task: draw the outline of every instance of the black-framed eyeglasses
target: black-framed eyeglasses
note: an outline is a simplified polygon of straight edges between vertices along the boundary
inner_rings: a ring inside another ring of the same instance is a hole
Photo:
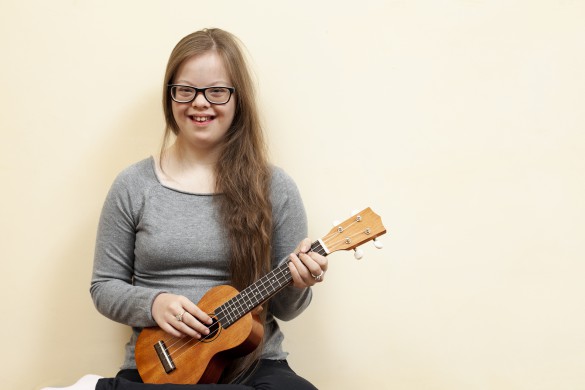
[[[199,88],[187,85],[175,84],[169,84],[171,98],[176,102],[181,103],[189,103],[194,100],[199,92],[203,93],[204,97],[209,103],[219,105],[225,104],[229,102],[231,95],[235,92],[235,88],[231,87],[218,86],[214,86],[203,88]]]

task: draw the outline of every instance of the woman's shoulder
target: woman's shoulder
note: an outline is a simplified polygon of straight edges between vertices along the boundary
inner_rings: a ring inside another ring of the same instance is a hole
[[[301,198],[299,190],[297,185],[293,178],[282,168],[275,166],[271,166],[272,171],[271,184],[271,194],[273,203],[284,203],[289,202],[292,200],[296,202],[300,202]]]
[[[116,177],[113,186],[116,187],[122,187],[128,190],[143,190],[158,182],[154,171],[153,160],[152,156],[134,163],[120,171]]]
[[[153,157],[147,157],[128,166],[121,171],[120,170],[119,176],[146,176],[153,171]]]
[[[291,228],[291,226],[297,226],[302,227],[306,226],[306,215],[302,198],[296,183],[291,176],[280,167],[272,166],[271,197],[273,212],[273,219],[274,225],[277,230]],[[304,237],[307,233],[303,231],[299,234]],[[288,240],[291,237],[287,234],[285,234]],[[293,225],[289,221],[294,221]]]
[[[296,188],[296,184],[294,180],[285,170],[280,167],[271,164],[271,185],[273,191],[283,190],[289,187]]]

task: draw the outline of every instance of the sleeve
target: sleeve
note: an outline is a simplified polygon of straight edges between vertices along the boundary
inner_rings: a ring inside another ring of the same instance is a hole
[[[132,178],[128,175],[121,174],[115,180],[105,200],[98,227],[90,292],[94,303],[98,311],[105,316],[115,321],[132,326],[143,327],[156,325],[151,313],[152,302],[161,291],[133,285],[134,265],[134,251],[138,213],[142,199],[141,191],[132,191]]]
[[[273,263],[274,267],[288,260],[288,255],[293,252],[300,241],[307,237],[307,219],[305,209],[298,189],[293,180],[280,169],[275,168],[272,185],[273,221]],[[293,319],[303,312],[310,303],[312,298],[312,292],[310,288],[299,289],[293,286],[288,286],[271,299],[269,309],[276,318],[286,321]]]

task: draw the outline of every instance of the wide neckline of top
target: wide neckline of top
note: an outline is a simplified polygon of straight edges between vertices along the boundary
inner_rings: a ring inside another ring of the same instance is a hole
[[[183,190],[169,186],[163,183],[157,171],[156,164],[156,160],[155,162],[154,156],[150,156],[151,168],[153,174],[156,180],[160,186],[168,190],[179,193],[189,195],[207,197],[211,197],[216,196],[221,194],[218,193],[196,193]]]

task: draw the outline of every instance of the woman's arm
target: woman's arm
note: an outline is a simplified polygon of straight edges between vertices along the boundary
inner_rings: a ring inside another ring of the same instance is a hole
[[[142,194],[144,189],[133,175],[127,170],[118,176],[114,182],[106,198],[99,221],[96,244],[93,271],[90,290],[91,296],[98,311],[105,316],[115,321],[132,326],[141,327],[152,326],[156,324],[152,317],[151,308],[154,300],[162,291],[137,286],[133,286],[134,264],[134,250],[137,224],[139,217],[139,212],[143,203]]]
[[[307,219],[303,203],[297,187],[293,180],[279,168],[274,168],[272,187],[273,219],[273,237],[272,241],[273,253],[273,267],[290,260],[289,255],[294,252],[297,246],[307,235]],[[276,318],[287,321],[294,318],[304,311],[311,301],[312,293],[310,287],[300,288],[290,285],[271,299],[269,309]]]

